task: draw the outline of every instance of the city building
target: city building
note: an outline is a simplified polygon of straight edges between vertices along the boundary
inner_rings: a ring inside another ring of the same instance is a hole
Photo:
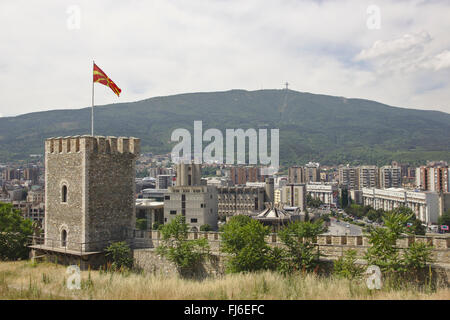
[[[439,194],[436,192],[420,192],[410,191],[400,188],[379,189],[375,188],[362,188],[362,197],[363,205],[372,207],[375,209],[382,209],[386,211],[389,211],[400,206],[405,206],[412,209],[418,219],[427,224],[436,223],[440,214]]]
[[[398,188],[402,187],[402,182],[401,169],[400,167],[392,166],[384,166],[379,169],[379,186],[381,189],[394,188]]]
[[[175,175],[158,175],[156,178],[156,189],[167,189],[171,186],[173,185],[175,179]]]
[[[184,217],[187,224],[189,224],[191,231],[199,231],[202,225],[209,225],[213,230],[217,230],[218,214],[218,207],[217,188],[209,186],[194,186],[181,186],[169,187],[168,191],[165,195],[164,202],[164,223],[170,222],[175,216],[180,215]]]
[[[172,168],[156,167],[152,167],[147,169],[149,178],[150,177],[155,178],[159,175],[174,175],[174,171]]]
[[[218,208],[220,217],[226,217],[235,215],[237,213],[252,213],[259,212],[274,202],[274,178],[266,178],[266,182],[249,182],[244,186],[239,185],[224,187],[218,187]]]
[[[432,166],[422,166],[416,169],[416,187],[424,191],[450,192],[450,170],[448,165],[439,164],[435,164]]]
[[[282,195],[281,196],[282,192],[282,188],[276,188],[274,191],[274,205],[279,205],[281,203]]]
[[[304,166],[305,180],[306,183],[315,182],[319,182],[321,181],[320,174],[320,164],[318,163],[309,162]]]
[[[295,167],[290,167],[288,170],[288,183],[291,184],[298,184],[305,183],[306,181],[305,175],[304,168],[300,166],[293,166]]]
[[[135,203],[136,211],[136,219],[145,219],[147,226],[147,230],[151,230],[154,224],[156,223],[160,224],[164,224],[164,201],[155,201],[152,199],[136,199],[136,205]]]
[[[378,167],[376,166],[360,166],[358,169],[358,178],[359,182],[358,184],[359,188],[377,188],[379,185],[379,174]]]
[[[307,194],[311,196],[312,198],[321,200],[325,204],[331,207],[336,207],[338,203],[338,194],[339,192],[337,183],[328,183],[312,182],[307,184],[306,185],[306,190]]]
[[[39,186],[32,186],[30,190],[28,191],[27,196],[27,202],[34,203],[45,203],[45,194],[44,189]]]
[[[288,169],[288,183],[293,184],[313,182],[321,182],[320,165],[319,163],[308,162],[305,166],[293,166]]]
[[[227,217],[235,215],[237,213],[246,213],[244,214],[260,211],[265,208],[265,187],[251,186],[244,186],[234,185],[236,186],[221,187],[217,187],[218,207],[218,215],[221,217]]]
[[[23,172],[23,179],[31,181],[32,184],[38,184],[39,180],[39,168],[35,166],[36,167],[29,167],[24,169]]]
[[[351,167],[347,165],[348,166],[343,166],[339,167],[339,183],[341,186],[350,190],[359,190],[359,168],[357,167]]]
[[[145,189],[141,191],[141,193],[138,197],[138,198],[145,199],[150,199],[154,201],[163,202],[165,194],[168,192],[168,189],[158,189],[148,188],[150,189]]]
[[[230,178],[235,185],[244,185],[248,182],[264,182],[264,178],[265,177],[260,174],[261,169],[259,167],[251,166],[232,166],[230,169]]]
[[[303,213],[306,209],[306,184],[288,184],[282,188],[281,197],[281,204],[292,207],[297,207]]]
[[[199,231],[202,225],[209,225],[213,230],[217,230],[218,214],[218,204],[217,187],[204,185],[202,184],[201,173],[201,165],[192,163],[189,164],[181,163],[176,166],[177,173],[176,182],[176,186],[168,188],[168,192],[164,195],[164,223],[169,223],[176,215],[182,215],[193,231]]]
[[[176,164],[176,186],[197,186],[201,185],[201,165],[192,163],[188,164],[182,163]]]

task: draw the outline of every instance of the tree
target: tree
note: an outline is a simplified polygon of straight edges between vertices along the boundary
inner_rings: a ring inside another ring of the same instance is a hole
[[[432,261],[431,252],[431,246],[415,243],[404,250],[403,256],[401,256],[398,248],[396,248],[396,243],[400,236],[408,231],[406,224],[412,218],[408,211],[402,208],[385,214],[383,218],[385,228],[376,228],[371,231],[369,237],[369,242],[372,246],[367,250],[366,259],[369,265],[376,265],[380,267],[381,271],[387,275],[393,276],[393,280],[399,280],[398,276],[402,276],[414,274],[421,268]]]
[[[206,232],[211,231],[212,231],[212,229],[210,225],[209,224],[205,224],[201,226],[200,227],[200,231]]]
[[[207,239],[188,240],[188,233],[189,227],[185,220],[185,216],[178,215],[167,224],[166,224],[161,228],[162,238],[162,244],[157,248],[157,252],[172,262],[177,266],[179,272],[183,275],[191,271],[197,265],[202,262],[209,253],[209,245]]]
[[[136,227],[138,230],[142,230],[143,231],[147,230],[147,219],[137,219],[136,222]]]
[[[393,213],[408,215],[410,217],[407,222],[407,228],[406,232],[411,234],[420,235],[425,235],[426,233],[426,229],[422,224],[420,220],[416,218],[416,216],[413,211],[409,208],[404,206],[401,206],[396,208],[391,211]]]
[[[326,231],[322,221],[319,220],[314,222],[307,221],[303,222],[298,221],[291,223],[279,232],[280,239],[286,247],[286,258],[282,265],[282,273],[290,273],[297,270],[303,270],[312,271],[318,264],[320,255],[319,251],[315,249],[314,239],[320,234]]]
[[[232,273],[241,272],[249,272],[268,269],[274,269],[277,262],[274,256],[278,257],[280,253],[278,249],[277,250],[271,249],[264,239],[270,232],[269,227],[263,225],[258,221],[247,216],[241,215],[233,216],[223,228],[221,252],[231,254],[227,264],[227,271]]]
[[[438,224],[441,225],[446,225],[450,226],[450,209],[448,210],[446,210],[438,219]]]
[[[130,247],[128,246],[126,242],[114,242],[105,249],[106,254],[105,255],[110,262],[112,262],[111,269],[114,271],[126,269],[131,269],[133,265],[133,261],[132,254]]]
[[[31,220],[27,220],[23,218],[20,211],[13,208],[11,204],[0,203],[0,260],[11,260],[24,259],[28,258],[29,250],[27,246],[29,242],[29,237],[33,235],[33,228]]]
[[[342,189],[341,196],[339,198],[339,203],[341,208],[346,208],[349,204],[349,199],[348,190],[346,189]]]
[[[316,199],[311,196],[312,195],[307,194],[307,198],[306,196],[307,202],[307,206],[313,208],[319,208],[323,203],[320,199]]]
[[[364,267],[356,263],[356,259],[357,251],[355,250],[348,250],[345,254],[338,259],[334,261],[333,271],[335,275],[351,280],[356,279],[361,277],[364,271]]]
[[[158,222],[154,222],[152,226],[152,230],[159,230],[160,226],[163,226]]]

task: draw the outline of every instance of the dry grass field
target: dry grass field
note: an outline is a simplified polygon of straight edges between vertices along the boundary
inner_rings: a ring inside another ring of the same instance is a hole
[[[199,281],[195,280],[188,280],[177,277],[169,277],[131,273],[110,273],[98,271],[81,271],[81,290],[69,290],[66,285],[67,278],[66,267],[45,262],[34,264],[29,261],[19,261],[17,262],[0,262],[0,299],[125,299],[147,299],[156,300],[197,299],[232,300],[248,299],[252,300],[289,299],[314,299],[318,300],[353,299],[361,300],[372,299],[402,300],[419,299],[450,300],[450,288],[439,288],[433,291],[411,287],[400,290],[391,290],[386,288],[376,291],[369,291],[364,282],[351,281],[329,277],[318,277],[313,275],[285,277],[277,273],[267,272],[255,274],[232,274],[219,278]]]

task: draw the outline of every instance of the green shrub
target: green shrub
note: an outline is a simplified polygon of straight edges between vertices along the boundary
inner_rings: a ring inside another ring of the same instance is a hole
[[[348,250],[343,256],[339,257],[339,259],[334,261],[333,272],[336,276],[344,278],[351,280],[360,278],[364,272],[364,266],[356,264],[356,257],[357,253],[356,250]]]
[[[158,230],[161,228],[159,227],[163,225],[158,222],[154,222],[156,223],[153,223],[152,228],[152,230]]]
[[[147,219],[137,219],[136,222],[136,229],[144,231],[147,230]]]
[[[280,239],[286,247],[285,260],[280,266],[283,273],[289,273],[300,270],[312,271],[319,264],[320,253],[314,242],[315,238],[326,230],[321,220],[314,222],[307,221],[303,222],[298,221],[290,224],[284,228],[279,233]]]
[[[270,233],[269,227],[263,225],[258,221],[242,214],[237,216],[233,216],[223,228],[222,243],[221,251],[230,254],[227,264],[227,271],[232,273],[243,272],[249,272],[276,268],[276,258],[280,253],[280,251],[271,249],[265,241],[265,237]]]
[[[211,231],[212,231],[212,227],[208,224],[203,224],[205,225],[200,226],[200,231],[206,232]]]
[[[209,254],[209,245],[207,239],[188,240],[188,231],[189,227],[185,221],[185,217],[178,215],[167,224],[161,228],[162,238],[162,244],[157,248],[157,252],[175,264],[182,275],[193,270],[193,268],[204,260]]]
[[[126,242],[115,242],[108,246],[105,250],[106,254],[105,254],[111,266],[112,271],[117,271],[127,269],[131,269],[133,265],[133,261],[132,254],[130,247],[128,246]]]
[[[33,228],[31,220],[27,220],[23,218],[20,211],[13,208],[11,204],[0,203],[0,260],[11,260],[24,259],[28,258],[30,249],[27,246],[30,240],[29,237],[33,235]]]
[[[366,259],[369,265],[377,265],[386,277],[390,279],[395,285],[399,285],[405,282],[404,280],[410,280],[412,275],[417,275],[418,272],[424,269],[426,265],[432,262],[432,247],[422,243],[415,243],[405,249],[402,256],[396,246],[397,239],[407,232],[406,223],[411,220],[411,215],[406,211],[397,210],[392,212],[386,213],[383,218],[385,228],[376,228],[370,231],[369,242],[372,246],[367,249]]]

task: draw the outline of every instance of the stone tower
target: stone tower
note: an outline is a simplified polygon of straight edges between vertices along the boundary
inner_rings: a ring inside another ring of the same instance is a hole
[[[45,143],[45,205],[46,209],[45,218],[45,245],[67,250],[87,252],[99,251],[105,248],[109,241],[124,240],[127,236],[127,231],[134,228],[135,206],[135,161],[140,152],[140,139],[135,138],[91,136],[76,136],[60,138],[48,138]]]

